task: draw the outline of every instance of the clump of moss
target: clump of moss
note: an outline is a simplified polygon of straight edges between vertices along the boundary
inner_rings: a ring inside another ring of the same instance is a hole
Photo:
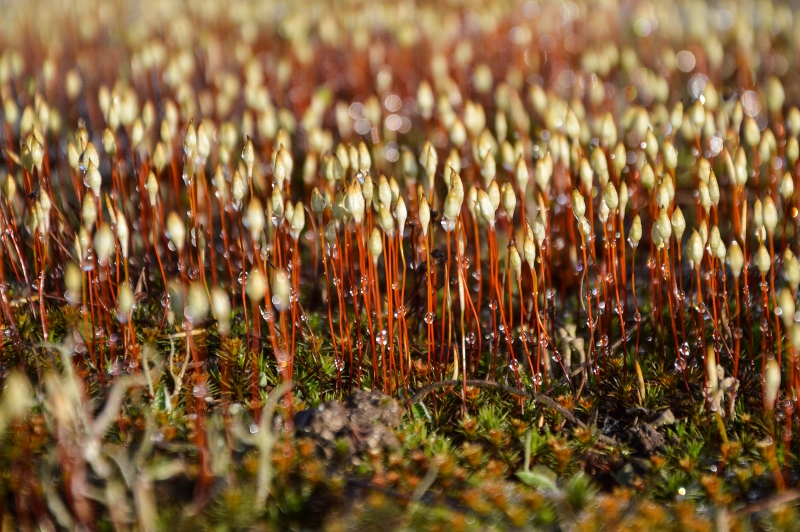
[[[457,7],[431,2],[305,4],[184,2],[10,4],[0,20],[0,373],[1,505],[3,527],[84,527],[335,528],[351,521],[365,528],[590,528],[599,516],[611,526],[695,527],[789,523],[795,512],[800,331],[797,308],[800,116],[792,10],[781,0],[709,3],[461,1]],[[338,411],[303,434],[302,418],[322,404]],[[365,396],[393,407],[391,419],[361,400]]]

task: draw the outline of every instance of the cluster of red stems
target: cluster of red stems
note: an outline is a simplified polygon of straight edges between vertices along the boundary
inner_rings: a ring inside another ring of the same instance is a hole
[[[477,16],[453,11],[439,26],[429,21],[436,9],[422,6],[419,25],[400,8],[364,30],[353,13],[290,11],[275,25],[261,15],[221,14],[207,5],[176,12],[169,28],[163,22],[120,39],[84,21],[98,18],[81,8],[65,30],[28,35],[0,47],[2,142],[0,220],[0,314],[6,344],[23,350],[17,325],[23,313],[36,321],[45,342],[52,341],[47,309],[68,304],[79,311],[72,336],[73,363],[103,381],[144,367],[136,323],[155,319],[143,309],[163,308],[155,323],[181,328],[192,356],[195,386],[204,386],[206,353],[192,339],[214,323],[223,340],[238,330],[232,316],[243,317],[254,407],[260,402],[258,356],[268,356],[286,382],[292,380],[298,345],[314,343],[310,313],[324,316],[323,356],[332,357],[340,390],[367,385],[404,397],[413,385],[451,378],[499,380],[538,391],[562,383],[578,396],[588,377],[600,383],[612,364],[642,374],[639,356],[654,349],[687,380],[693,365],[704,368],[706,401],[724,417],[733,413],[743,360],[761,376],[764,408],[783,408],[790,428],[799,381],[800,326],[795,308],[799,280],[798,241],[800,111],[784,88],[782,61],[794,64],[793,53],[726,29],[688,38],[684,51],[675,53],[671,21],[643,8],[630,25],[606,10],[609,27],[589,30],[587,5],[560,7],[527,2],[499,14],[476,2]],[[115,64],[100,59],[107,44]],[[746,24],[744,7],[735,20]]]

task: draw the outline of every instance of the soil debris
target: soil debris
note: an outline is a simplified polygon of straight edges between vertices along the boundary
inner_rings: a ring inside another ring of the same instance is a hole
[[[652,421],[652,426],[656,428],[674,424],[676,422],[676,418],[670,409],[666,409],[658,414],[658,416]]]
[[[325,455],[329,456],[337,449],[346,448],[351,455],[397,447],[400,443],[392,430],[399,426],[402,413],[402,409],[396,400],[376,390],[368,391],[358,390],[343,403],[337,400],[326,402],[313,409],[309,409],[298,413],[295,419],[297,430],[314,438]]]
[[[648,455],[652,454],[663,449],[665,442],[664,436],[660,433],[651,425],[647,423],[642,423],[628,429],[628,435],[631,445],[638,451],[643,454]]]

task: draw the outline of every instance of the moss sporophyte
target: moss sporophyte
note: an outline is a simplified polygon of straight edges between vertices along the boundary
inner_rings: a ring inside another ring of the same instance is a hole
[[[333,3],[103,1],[10,3],[0,19],[0,329],[1,528],[164,528],[178,524],[230,528],[376,528],[556,528],[753,526],[792,528],[798,494],[798,432],[800,239],[800,94],[796,89],[800,48],[792,5],[784,2],[508,1]]]

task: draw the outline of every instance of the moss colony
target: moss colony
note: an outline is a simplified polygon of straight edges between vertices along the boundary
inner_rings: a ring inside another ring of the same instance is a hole
[[[503,0],[272,2],[47,1],[6,4],[0,23],[0,328],[0,521],[3,529],[388,529],[706,530],[797,529],[798,431],[800,225],[800,21],[789,3],[768,0],[512,2]]]

